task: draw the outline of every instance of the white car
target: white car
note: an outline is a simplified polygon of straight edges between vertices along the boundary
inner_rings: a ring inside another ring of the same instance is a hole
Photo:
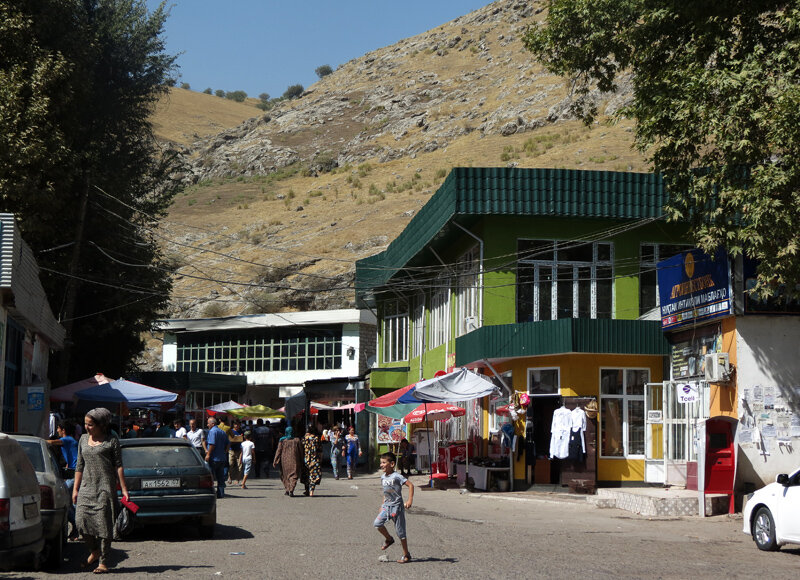
[[[743,515],[743,532],[752,536],[758,548],[767,551],[774,551],[786,544],[800,544],[800,468],[790,474],[781,474],[776,477],[776,481],[749,495]]]

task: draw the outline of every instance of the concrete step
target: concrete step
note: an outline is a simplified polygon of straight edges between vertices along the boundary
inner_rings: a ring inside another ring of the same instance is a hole
[[[680,489],[652,488],[630,488],[626,489],[612,488],[599,488],[596,495],[588,497],[587,501],[599,508],[616,508],[647,516],[689,516],[698,515],[698,492]],[[723,514],[728,513],[728,497],[723,494],[707,494],[705,498],[705,512],[707,516]]]

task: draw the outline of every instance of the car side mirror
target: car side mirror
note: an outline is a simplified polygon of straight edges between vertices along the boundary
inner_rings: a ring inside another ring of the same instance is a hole
[[[781,485],[786,486],[790,485],[790,480],[788,474],[783,473],[785,474],[779,474],[776,478],[776,482]]]

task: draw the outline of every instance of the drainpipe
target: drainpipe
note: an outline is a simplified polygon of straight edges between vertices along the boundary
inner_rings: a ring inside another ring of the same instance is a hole
[[[456,222],[451,223],[473,238],[479,243],[479,279],[478,286],[480,290],[479,299],[479,309],[480,313],[479,320],[479,327],[483,326],[484,311],[483,306],[484,293],[483,288],[484,264],[484,244],[483,240],[467,229]]]

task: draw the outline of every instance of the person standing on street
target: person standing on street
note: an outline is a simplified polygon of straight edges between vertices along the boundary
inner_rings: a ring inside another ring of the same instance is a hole
[[[336,424],[329,432],[328,438],[330,443],[330,457],[334,479],[339,480],[339,468],[341,464],[341,460],[343,455],[344,445],[344,440],[342,436],[340,427]]]
[[[190,429],[186,433],[186,438],[203,456],[206,451],[205,435],[202,429],[197,428],[197,423],[195,419],[190,419],[189,424]]]
[[[227,433],[230,442],[229,449],[229,462],[228,483],[234,483],[238,485],[240,483],[242,470],[241,461],[243,434],[240,423],[237,421]]]
[[[84,425],[87,433],[81,437],[78,448],[72,497],[73,502],[76,506],[76,522],[78,530],[88,543],[90,555],[82,565],[86,569],[97,563],[94,573],[108,573],[108,560],[114,529],[114,511],[117,500],[116,490],[118,482],[123,498],[128,501],[129,495],[124,475],[119,440],[110,435],[111,412],[104,408],[96,408],[85,414]]]
[[[285,495],[292,497],[294,496],[294,490],[296,486],[304,465],[303,454],[303,449],[299,438],[294,437],[292,426],[286,426],[285,435],[279,441],[276,451],[273,465],[280,468],[282,482],[285,488]]]
[[[252,435],[250,431],[246,431],[243,436],[244,440],[241,444],[241,453],[242,471],[243,475],[241,485],[241,489],[247,489],[246,484],[249,475],[253,465],[256,453],[254,450],[255,446],[252,440]]]
[[[408,548],[405,517],[405,509],[410,509],[413,503],[414,487],[410,481],[394,470],[396,463],[396,457],[394,453],[388,452],[381,455],[380,460],[380,469],[383,473],[381,480],[384,499],[379,514],[373,524],[385,539],[382,550],[388,549],[395,541],[384,525],[391,519],[395,525],[395,529],[403,549],[403,556],[396,562],[401,563],[407,563],[412,559]],[[403,485],[409,488],[407,501],[403,504],[402,489]]]
[[[304,495],[310,496],[314,496],[315,487],[321,482],[321,468],[320,464],[321,456],[321,445],[320,440],[316,433],[316,429],[312,426],[309,426],[303,440],[304,456],[304,460],[306,472],[305,487]]]
[[[360,442],[354,427],[350,426],[348,435],[345,436],[345,449],[343,453],[346,457],[348,479],[352,479],[357,465],[358,459],[362,454],[360,446]]]
[[[264,477],[269,478],[269,464],[271,460],[272,444],[272,438],[270,426],[265,425],[263,419],[258,418],[253,433],[253,441],[255,445],[255,456],[253,474],[254,478],[261,478],[263,473],[265,473]]]
[[[64,483],[70,497],[72,496],[74,486],[75,470],[77,461],[78,449],[78,442],[68,433],[75,432],[68,423],[59,423],[55,429],[59,439],[49,440],[46,442],[51,445],[60,447],[62,455],[65,461],[64,478]],[[69,523],[72,527],[69,537],[73,539],[77,534],[74,503],[70,502],[68,509],[68,519]]]
[[[173,427],[175,431],[174,438],[186,438],[187,431],[183,426],[183,421],[180,419],[175,419],[173,422]]]
[[[215,418],[210,417],[207,422],[209,430],[207,438],[207,450],[205,455],[205,459],[208,463],[217,481],[217,498],[224,498],[225,493],[226,468],[228,460],[228,449],[229,441],[227,435],[217,426]]]

